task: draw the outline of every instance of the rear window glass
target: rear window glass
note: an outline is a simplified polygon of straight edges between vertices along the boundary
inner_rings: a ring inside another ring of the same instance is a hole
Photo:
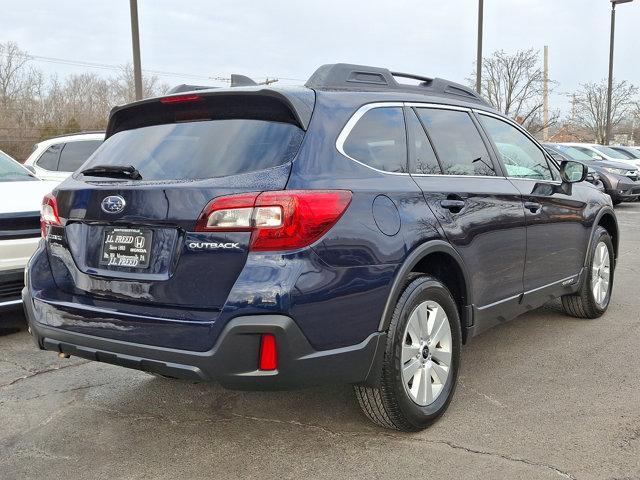
[[[421,124],[413,110],[408,110],[406,119],[409,142],[409,153],[411,173],[424,174],[441,174],[442,171],[429,140]]]
[[[58,162],[62,146],[61,144],[56,144],[48,147],[45,151],[40,157],[36,163],[38,167],[51,171],[57,171],[58,167]]]
[[[451,175],[495,176],[495,171],[487,149],[477,129],[468,113],[460,111],[418,108],[417,112],[433,142],[436,153],[445,173]]]
[[[383,107],[381,108],[374,108],[366,112],[353,128],[345,142],[343,148],[345,153],[352,158],[371,167],[388,172],[407,172],[407,160],[406,137],[403,111],[401,107]]]
[[[628,160],[630,157],[612,148],[605,146],[594,146],[593,148],[598,151],[612,158],[622,160]]]
[[[271,121],[242,119],[225,119],[155,125],[118,132],[106,140],[84,167],[107,166],[134,166],[140,173],[143,180],[189,180],[228,176],[266,169],[287,163],[295,157],[304,136],[303,130],[291,124]]]
[[[82,141],[67,142],[60,156],[58,168],[59,171],[68,172],[73,172],[79,168],[91,155],[100,145],[103,142],[99,140],[86,140]]]

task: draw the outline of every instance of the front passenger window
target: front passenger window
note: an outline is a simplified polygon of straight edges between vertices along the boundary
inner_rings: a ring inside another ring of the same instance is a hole
[[[537,180],[553,180],[554,178],[544,153],[526,136],[516,128],[508,123],[498,119],[484,115],[480,115],[482,123],[495,145],[505,167],[508,177],[521,178],[527,178]]]

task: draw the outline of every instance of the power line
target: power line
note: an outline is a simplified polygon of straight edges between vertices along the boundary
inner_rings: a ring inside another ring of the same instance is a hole
[[[73,66],[77,66],[107,70],[116,71],[122,71],[122,66],[112,64],[88,61],[68,59],[57,57],[53,57],[34,55],[26,55],[27,60],[32,61]],[[142,69],[144,73],[150,74],[158,76],[180,78],[190,79],[211,80],[229,83],[231,78],[221,75],[216,75],[210,76],[199,74],[189,74],[162,70]],[[299,81],[303,81],[302,79],[281,77],[274,77],[282,80]],[[271,79],[275,76],[257,76],[254,78],[263,79]],[[2,56],[8,57],[7,53],[3,53]]]

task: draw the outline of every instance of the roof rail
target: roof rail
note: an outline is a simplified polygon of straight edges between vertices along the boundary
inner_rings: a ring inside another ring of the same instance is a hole
[[[385,68],[338,63],[323,65],[316,70],[304,85],[310,88],[337,90],[354,90],[397,91],[445,96],[457,96],[469,101],[489,105],[486,101],[473,90],[463,85],[440,78],[431,78],[409,73],[393,72]],[[421,81],[418,85],[408,85],[397,82],[395,77]]]

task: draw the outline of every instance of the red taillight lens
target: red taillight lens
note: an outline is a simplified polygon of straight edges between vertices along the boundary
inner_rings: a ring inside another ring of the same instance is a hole
[[[201,101],[202,97],[196,94],[188,94],[184,95],[175,95],[161,98],[160,103],[166,104],[181,103],[185,103]]]
[[[41,232],[42,237],[46,239],[46,226],[51,225],[61,226],[61,222],[59,217],[57,203],[56,198],[51,194],[47,194],[43,199],[42,203],[40,220]]]
[[[252,231],[250,250],[259,251],[291,250],[308,246],[325,234],[339,219],[351,201],[352,192],[343,190],[327,191],[293,191],[271,191],[260,193],[252,193],[220,197],[213,200],[205,208],[196,225],[196,231]]]
[[[345,211],[351,200],[351,191],[285,191],[281,192],[265,192],[256,199],[256,211],[262,208],[278,207],[282,208],[282,223],[277,227],[256,227],[251,240],[251,249],[260,251],[297,249],[309,245],[318,239],[334,225]]]
[[[272,334],[262,334],[261,337],[260,350],[258,366],[259,370],[273,371],[277,369],[277,349],[275,336]]]

